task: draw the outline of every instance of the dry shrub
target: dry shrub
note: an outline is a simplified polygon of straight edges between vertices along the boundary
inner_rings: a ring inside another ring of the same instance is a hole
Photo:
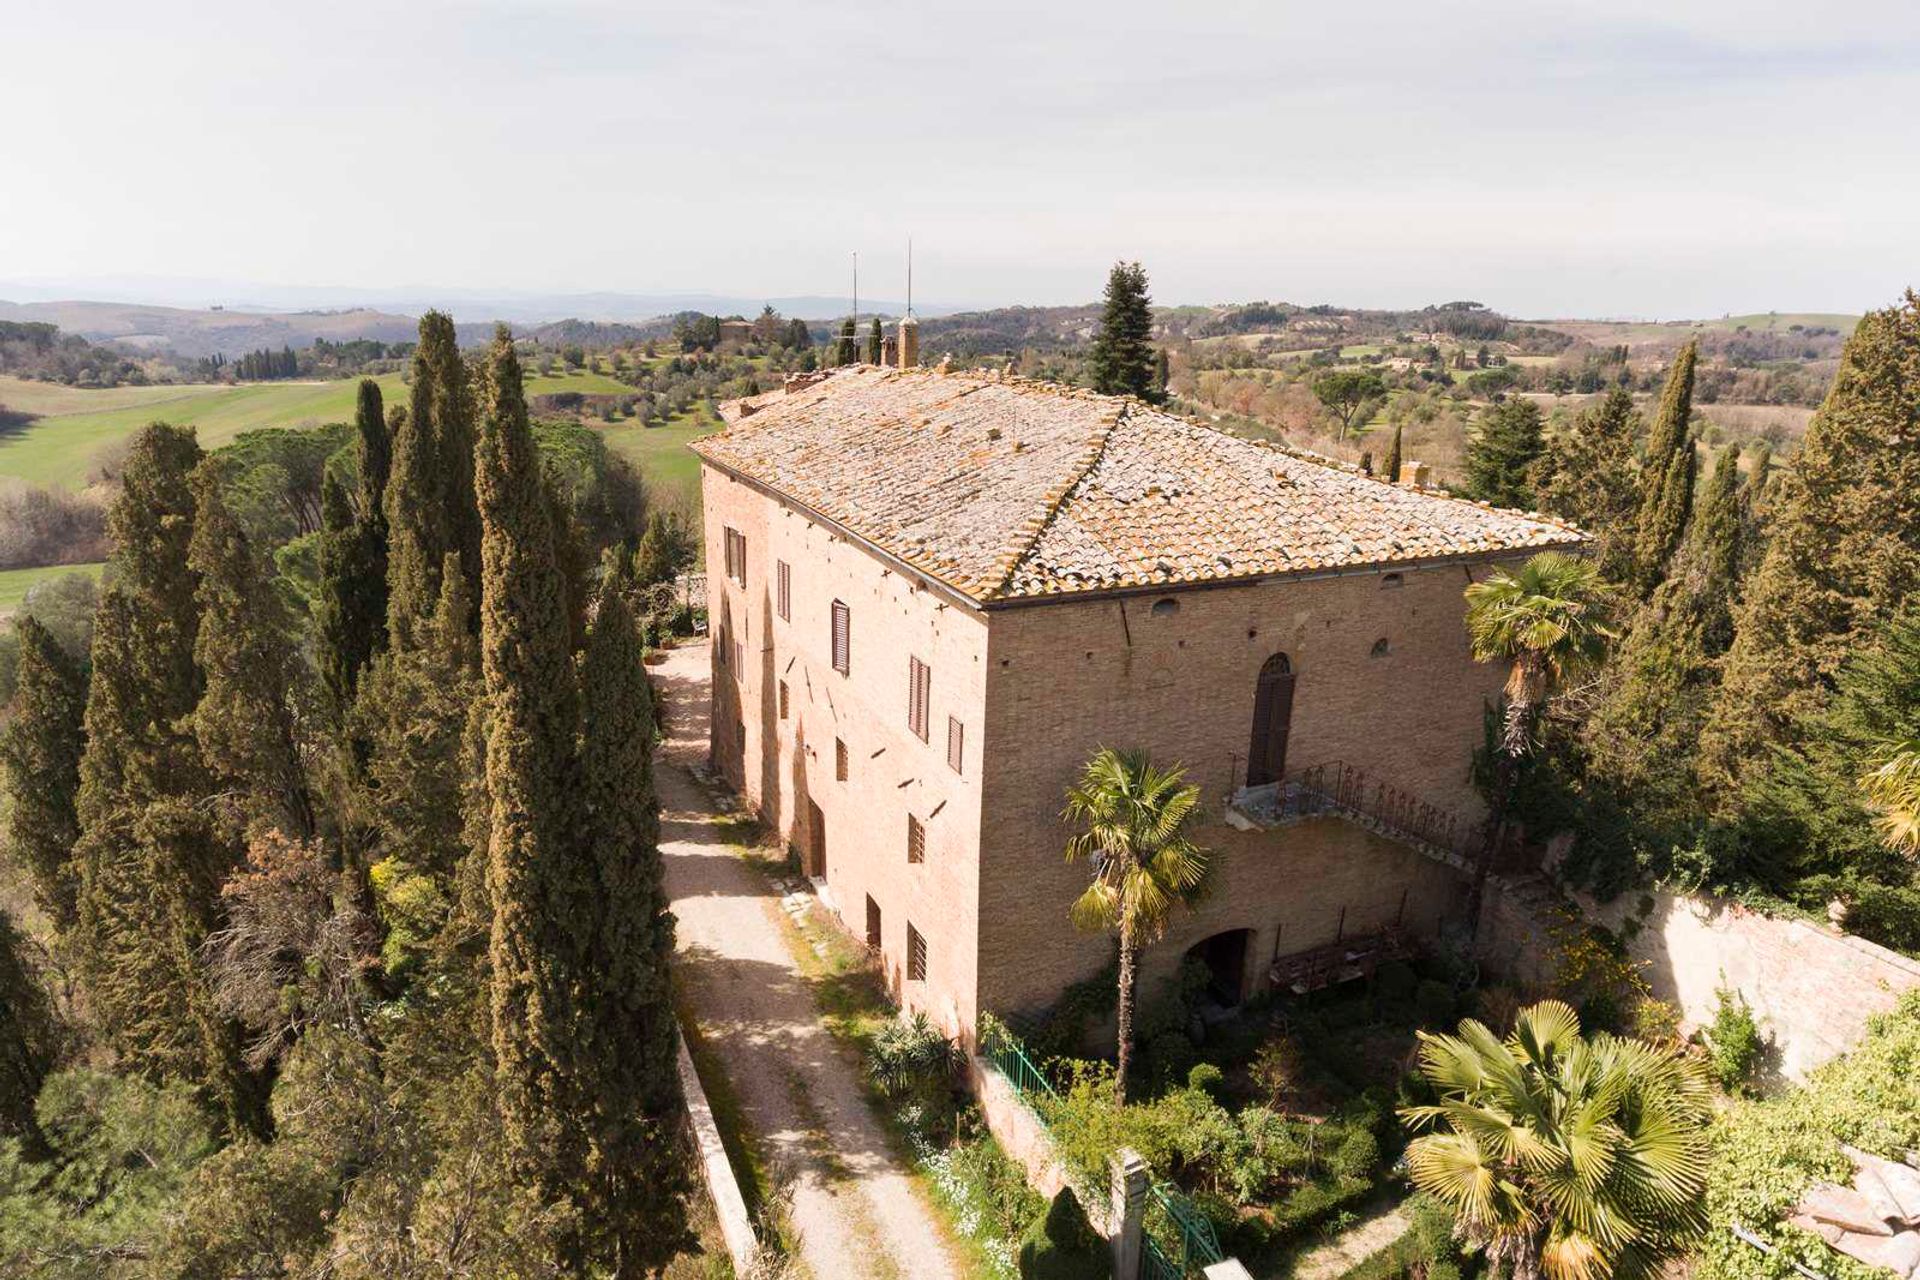
[[[108,551],[104,508],[94,499],[60,490],[34,487],[17,479],[0,483],[0,568],[32,567],[55,564],[84,563],[103,559]]]

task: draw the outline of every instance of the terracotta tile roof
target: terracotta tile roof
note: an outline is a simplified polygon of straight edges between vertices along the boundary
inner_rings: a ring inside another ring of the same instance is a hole
[[[1564,524],[1372,479],[1350,469],[1161,412],[1135,401],[1029,381],[930,370],[857,367],[775,399],[692,446],[700,456],[796,501],[979,602],[1115,588],[1213,581],[1580,544],[1584,535]]]

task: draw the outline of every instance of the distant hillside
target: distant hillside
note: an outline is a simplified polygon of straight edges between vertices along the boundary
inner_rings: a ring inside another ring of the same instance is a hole
[[[0,320],[50,323],[94,342],[113,342],[137,350],[164,350],[189,359],[221,355],[231,359],[251,350],[309,347],[317,337],[335,341],[368,338],[389,342],[413,339],[418,323],[410,317],[363,309],[332,312],[268,314],[242,311],[198,310],[90,301],[41,302],[22,304],[0,301]]]

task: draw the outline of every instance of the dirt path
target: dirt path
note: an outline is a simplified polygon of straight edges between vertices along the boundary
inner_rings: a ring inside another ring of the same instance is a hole
[[[1332,1280],[1399,1239],[1411,1225],[1397,1199],[1381,1207],[1335,1239],[1300,1256],[1290,1274],[1290,1280]]]
[[[709,678],[705,646],[677,648],[654,674],[668,698],[670,739],[657,781],[662,801],[662,850],[678,925],[679,964],[704,1038],[725,1068],[748,1125],[769,1157],[774,1182],[791,1192],[791,1221],[800,1238],[802,1258],[815,1280],[956,1280],[961,1275],[862,1093],[857,1062],[820,1024],[811,989],[792,958],[780,927],[778,898],[720,835],[709,798],[684,770],[706,757]]]

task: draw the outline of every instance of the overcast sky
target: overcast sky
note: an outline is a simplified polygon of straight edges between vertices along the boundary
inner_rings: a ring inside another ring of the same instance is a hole
[[[1920,282],[1920,3],[1910,0],[1374,1],[895,3],[729,0],[186,4],[9,0],[0,19],[0,280],[169,276],[295,285],[714,292],[753,297],[844,292],[849,250],[861,251],[863,294],[899,297],[911,233],[918,299],[958,304],[1053,303],[1094,298],[1113,259],[1140,258],[1162,303],[1264,299],[1388,306],[1471,297],[1517,315],[1697,316],[1754,310],[1864,310]]]

